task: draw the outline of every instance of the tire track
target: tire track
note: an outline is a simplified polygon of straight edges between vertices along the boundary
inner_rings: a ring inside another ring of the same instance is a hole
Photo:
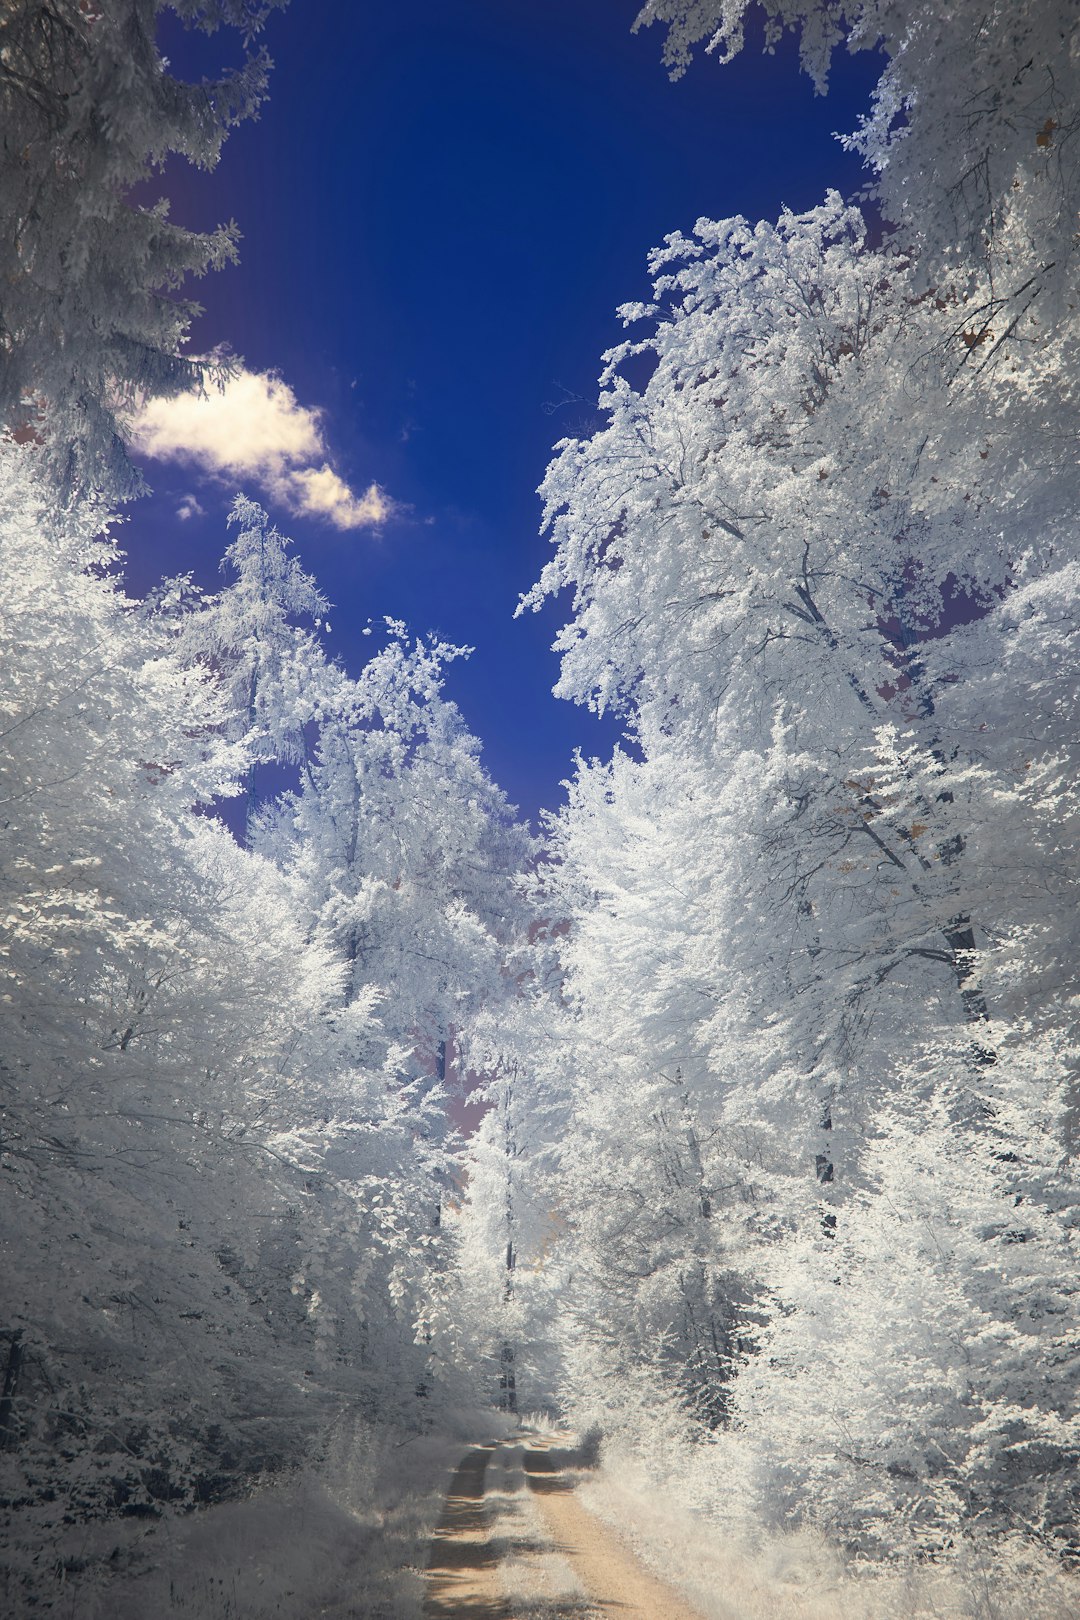
[[[621,1620],[702,1620],[700,1612],[645,1568],[633,1552],[610,1529],[584,1507],[574,1492],[576,1468],[580,1466],[580,1456],[572,1450],[536,1446],[525,1451],[524,1464],[528,1484],[535,1496],[554,1543],[573,1568],[588,1595],[590,1614]]]
[[[445,1508],[434,1535],[428,1568],[424,1615],[432,1620],[512,1620],[502,1596],[483,1500],[486,1469],[495,1447],[489,1444],[468,1452],[454,1473],[447,1494]]]
[[[443,1514],[432,1541],[424,1614],[427,1620],[536,1620],[567,1620],[573,1615],[596,1620],[702,1620],[699,1611],[647,1569],[617,1535],[585,1508],[574,1492],[582,1459],[578,1451],[529,1437],[522,1457],[521,1442],[502,1449],[503,1471],[523,1470],[536,1511],[531,1519],[541,1533],[532,1545],[521,1545],[520,1508],[515,1539],[513,1512],[498,1505],[506,1493],[496,1488],[493,1500],[484,1503],[488,1465],[497,1448],[492,1444],[470,1450],[452,1476]],[[507,1600],[496,1546],[507,1554],[506,1580],[515,1587],[525,1576],[523,1595]]]

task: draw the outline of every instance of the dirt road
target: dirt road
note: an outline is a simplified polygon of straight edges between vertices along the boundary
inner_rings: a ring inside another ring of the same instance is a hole
[[[486,1469],[495,1447],[490,1445],[467,1452],[451,1479],[443,1514],[435,1533],[428,1569],[424,1614],[436,1620],[508,1620],[508,1611],[502,1601],[494,1551],[491,1547],[483,1499]]]
[[[701,1620],[700,1613],[644,1567],[622,1540],[583,1506],[575,1491],[582,1460],[568,1440],[526,1436],[520,1441],[488,1445],[469,1452],[455,1472],[432,1547],[424,1613],[433,1620],[581,1620]]]

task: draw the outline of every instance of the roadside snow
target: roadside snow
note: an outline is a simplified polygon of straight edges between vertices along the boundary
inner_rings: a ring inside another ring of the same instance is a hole
[[[989,1562],[974,1547],[943,1567],[914,1566],[874,1575],[852,1572],[821,1538],[809,1533],[776,1536],[754,1549],[740,1547],[728,1533],[683,1505],[668,1484],[649,1477],[642,1466],[620,1455],[618,1462],[584,1477],[577,1491],[585,1506],[629,1540],[645,1564],[686,1596],[710,1620],[1075,1620],[1080,1611],[1080,1582],[1034,1548],[1019,1546]]]
[[[91,1527],[96,1543],[60,1588],[49,1620],[248,1620],[420,1620],[429,1541],[442,1509],[445,1489],[462,1449],[461,1432],[434,1436],[403,1436],[355,1418],[341,1424],[325,1456],[304,1473],[268,1482],[249,1498],[148,1524],[127,1521]]]

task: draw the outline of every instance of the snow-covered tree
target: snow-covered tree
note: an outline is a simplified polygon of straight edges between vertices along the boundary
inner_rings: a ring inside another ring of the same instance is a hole
[[[448,1259],[440,1207],[451,1180],[443,1112],[427,1059],[451,1020],[468,1021],[487,995],[509,994],[520,916],[513,866],[532,846],[486,775],[455,708],[440,696],[439,652],[394,638],[362,682],[350,683],[285,611],[316,606],[313,587],[257,514],[235,552],[242,580],[216,604],[174,581],[144,605],[123,595],[106,511],[84,501],[57,513],[39,447],[4,444],[0,537],[3,667],[0,865],[5,891],[1,1166],[5,1188],[5,1304],[0,1326],[0,1449],[18,1602],[42,1596],[52,1576],[39,1555],[65,1522],[161,1513],[244,1491],[258,1474],[303,1461],[347,1405],[382,1423],[421,1424],[467,1376],[435,1320]],[[254,851],[240,847],[210,809],[244,788],[251,759],[284,755],[308,727],[303,791],[273,813],[263,807]],[[275,588],[243,593],[263,536],[275,561]],[[349,950],[345,914],[371,899],[369,949]],[[330,823],[347,802],[354,815],[352,848],[335,843]],[[336,747],[348,743],[352,789],[340,800]]]
[[[587,1278],[571,1380],[603,1412],[602,1380],[673,1393],[692,1410],[703,1320],[719,1350],[698,1415],[725,1428],[713,1456],[740,1457],[746,1499],[896,1549],[906,1521],[939,1547],[967,1521],[1072,1538],[1074,1291],[1068,1159],[1075,1080],[1074,896],[1070,866],[1077,802],[1067,655],[1076,549],[1072,432],[1077,324],[1070,298],[1076,184],[1074,62],[1059,62],[1073,7],[984,8],[869,4],[765,7],[771,26],[802,25],[804,58],[820,77],[838,40],[888,53],[875,116],[860,135],[891,230],[872,246],[861,213],[837,198],[775,224],[703,220],[653,255],[654,300],[622,311],[645,334],[606,356],[599,430],[561,445],[542,489],[556,554],[527,604],[569,587],[573,616],[560,637],[562,695],[625,714],[629,744],[608,766],[582,765],[553,839],[555,910],[572,924],[560,947],[576,1057],[562,1178],[573,1206],[566,1261]],[[746,6],[654,4],[641,17],[668,21],[672,65],[701,37],[735,50]],[[899,1305],[884,1254],[890,1242],[908,1270]],[[1022,1327],[1024,1275],[1043,1305]],[[921,1289],[934,1318],[903,1327]],[[905,1347],[886,1377],[883,1345],[890,1334]]]
[[[409,642],[403,625],[393,621],[385,647],[372,658],[355,681],[328,666],[306,689],[307,702],[317,699],[318,732],[305,760],[298,792],[285,794],[264,815],[255,843],[286,866],[303,886],[310,928],[331,941],[349,968],[348,997],[393,985],[393,1007],[385,1009],[387,1039],[422,1051],[434,1068],[440,1043],[511,975],[526,908],[517,893],[517,875],[531,848],[529,838],[480,762],[478,744],[443,691],[445,664],[463,652],[438,641]]]
[[[31,1541],[68,1513],[159,1512],[162,1503],[219,1494],[266,1461],[294,1454],[310,1421],[289,1390],[307,1346],[299,1335],[291,1349],[238,1277],[262,1227],[281,1217],[289,1191],[266,1172],[275,1161],[267,1142],[339,977],[332,957],[295,928],[281,881],[194,807],[234,787],[245,756],[224,738],[222,694],[205,672],[180,669],[170,655],[168,613],[148,617],[119,590],[101,511],[82,506],[58,518],[36,465],[41,452],[5,445],[0,561],[4,576],[4,1019],[5,1343],[19,1346],[19,1381],[4,1421],[10,1499],[25,1503]],[[281,1419],[271,1438],[266,1415],[275,1405]]]
[[[196,305],[176,295],[186,280],[235,258],[236,226],[199,234],[171,221],[166,202],[133,201],[130,193],[175,154],[204,169],[215,165],[228,130],[256,112],[265,94],[270,59],[251,45],[270,11],[284,0],[112,0],[98,7],[87,0],[18,0],[0,18],[0,192],[3,227],[0,236],[0,425],[33,430],[45,440],[54,475],[68,496],[89,484],[124,495],[139,485],[123,449],[123,419],[148,395],[179,393],[202,381],[205,367],[181,351]],[[211,83],[187,84],[171,74],[155,40],[159,20],[166,12],[206,34],[225,28],[239,32],[246,52],[242,66]]]
[[[289,542],[271,522],[263,508],[242,495],[235,499],[228,521],[239,531],[224,553],[221,568],[237,576],[223,591],[190,608],[178,623],[179,653],[183,660],[213,670],[225,690],[233,733],[243,739],[250,761],[246,783],[245,830],[249,838],[256,805],[256,768],[265,763],[297,764],[306,754],[305,728],[314,725],[326,696],[327,680],[324,655],[314,632],[296,621],[308,618],[318,627],[329,605],[314,581],[288,553]]]
[[[359,1115],[347,1093],[333,1097],[322,1151],[336,1164],[342,1137],[379,1126],[383,1147],[357,1179],[357,1195],[369,1213],[380,1247],[371,1283],[381,1275],[394,1292],[403,1325],[427,1347],[409,1384],[431,1385],[424,1365],[429,1355],[445,1373],[450,1346],[432,1343],[433,1291],[441,1293],[445,1204],[456,1180],[442,1108],[449,1080],[443,1072],[447,1045],[462,1042],[477,1015],[512,999],[517,960],[524,944],[529,914],[517,882],[533,843],[480,763],[478,746],[443,690],[445,664],[462,652],[437,641],[409,642],[402,625],[391,622],[387,642],[355,680],[324,665],[311,684],[319,713],[297,791],[284,794],[258,817],[254,845],[277,862],[294,888],[304,929],[333,953],[343,970],[339,1017],[346,1022],[362,1013],[353,1061],[381,1074],[394,1100]],[[385,1158],[386,1144],[396,1131],[399,1157],[393,1165]]]
[[[565,1269],[563,1239],[567,1217],[557,1165],[568,1117],[565,1084],[553,1070],[552,1027],[560,1015],[548,989],[531,971],[518,982],[511,1000],[488,1007],[469,1029],[459,1059],[476,1066],[472,1079],[487,1108],[460,1159],[463,1188],[446,1210],[454,1263],[439,1305],[443,1332],[473,1376],[478,1396],[507,1412],[533,1413],[554,1407],[563,1366],[560,1302],[580,1287]],[[544,927],[534,918],[532,930],[535,951]]]
[[[659,22],[665,29],[664,59],[675,77],[683,72],[701,41],[725,65],[745,48],[747,31],[764,25],[763,46],[771,51],[786,32],[798,34],[801,63],[821,93],[827,89],[831,59],[837,50],[878,53],[884,62],[870,111],[844,142],[862,154],[872,170],[874,189],[887,217],[919,248],[920,272],[929,283],[958,257],[993,302],[981,313],[998,328],[993,344],[1053,286],[1065,287],[1075,255],[1076,169],[1073,151],[1078,83],[1076,0],[1034,0],[1020,8],[1005,1],[958,0],[946,8],[927,0],[720,0],[649,0],[637,15],[636,28]],[[989,359],[990,338],[974,357],[980,367]]]

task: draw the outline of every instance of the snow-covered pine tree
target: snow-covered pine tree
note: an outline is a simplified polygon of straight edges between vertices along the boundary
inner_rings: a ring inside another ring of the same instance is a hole
[[[264,508],[242,495],[236,496],[228,520],[238,533],[226,550],[220,567],[236,577],[220,592],[194,604],[178,623],[178,654],[182,660],[213,671],[227,694],[233,735],[242,737],[249,759],[244,808],[245,838],[250,841],[252,817],[257,809],[256,774],[259,764],[299,764],[308,748],[304,729],[316,725],[332,684],[317,634],[297,621],[310,620],[317,631],[329,604],[289,550],[290,541],[272,524]]]
[[[236,227],[230,224],[208,233],[190,231],[170,220],[166,202],[133,201],[132,192],[175,154],[202,168],[213,167],[229,129],[255,114],[265,95],[270,58],[252,44],[270,11],[285,0],[112,0],[98,7],[87,0],[18,0],[0,17],[0,286],[0,425],[34,431],[47,444],[52,473],[67,496],[87,487],[103,487],[113,496],[134,492],[140,482],[123,449],[124,417],[147,396],[181,392],[204,380],[205,364],[183,354],[184,339],[197,305],[176,296],[185,281],[235,258]],[[159,21],[167,13],[205,33],[235,29],[245,45],[244,63],[214,83],[187,84],[171,74],[155,39]]]

